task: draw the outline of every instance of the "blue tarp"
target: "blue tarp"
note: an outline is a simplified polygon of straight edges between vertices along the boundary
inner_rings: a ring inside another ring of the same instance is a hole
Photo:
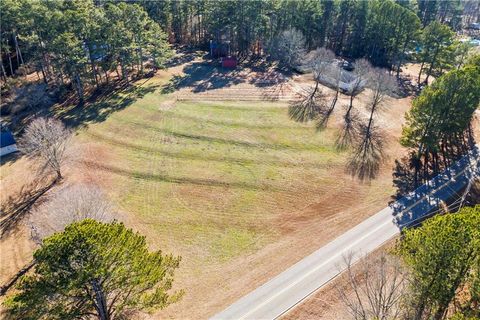
[[[6,132],[1,132],[0,139],[0,147],[2,148],[7,146],[12,145],[16,143],[14,138],[11,132],[9,131],[4,131]]]

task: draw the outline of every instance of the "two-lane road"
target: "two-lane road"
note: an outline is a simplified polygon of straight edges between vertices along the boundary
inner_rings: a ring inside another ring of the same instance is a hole
[[[415,191],[362,222],[342,235],[297,263],[239,300],[223,311],[215,315],[210,319],[276,319],[341,273],[344,268],[344,257],[353,253],[353,262],[376,249],[395,236],[400,233],[401,228],[413,223],[425,217],[428,213],[437,208],[440,201],[450,199],[465,187],[471,177],[480,173],[480,164],[477,147],[471,153],[460,160],[446,171]]]

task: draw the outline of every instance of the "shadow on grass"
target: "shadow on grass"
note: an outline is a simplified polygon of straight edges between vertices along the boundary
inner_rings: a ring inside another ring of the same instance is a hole
[[[214,66],[212,63],[206,62],[195,62],[183,68],[185,75],[181,76],[177,75],[172,78],[168,84],[163,87],[162,93],[170,93],[183,88],[191,87],[194,93],[204,92],[210,90],[228,87],[232,85],[246,82],[246,78],[245,75],[241,76],[239,70],[229,70]]]
[[[42,179],[37,179],[37,180],[27,185],[23,186],[20,192],[6,200],[2,205],[0,209],[0,238],[6,235],[15,228],[18,224],[30,211],[32,207],[38,203],[40,198],[55,185],[59,181],[56,179],[49,179],[48,183]]]
[[[229,163],[241,165],[257,165],[262,164],[279,166],[293,168],[300,166],[307,168],[315,168],[319,169],[323,167],[322,163],[300,161],[302,162],[274,160],[267,160],[264,158],[261,160],[248,159],[233,157],[224,154],[219,156],[210,155],[203,153],[196,153],[188,154],[180,152],[174,152],[149,146],[144,146],[113,138],[91,133],[87,134],[97,140],[105,141],[108,144],[136,151],[137,152],[142,152],[156,154],[161,154],[166,157],[178,159],[219,162],[222,163]]]
[[[116,119],[121,122],[130,124],[150,130],[160,132],[167,135],[182,139],[212,143],[216,143],[241,147],[252,148],[264,150],[292,150],[301,151],[318,150],[318,146],[311,144],[294,145],[285,143],[276,143],[254,142],[244,141],[233,139],[223,138],[206,135],[194,134],[186,132],[179,132],[147,124],[143,122],[123,121],[120,119]]]
[[[68,126],[73,128],[86,126],[90,123],[97,123],[105,121],[112,113],[122,110],[129,106],[137,100],[142,98],[146,95],[155,91],[160,86],[156,85],[147,85],[148,79],[139,84],[140,85],[123,82],[118,83],[114,86],[107,86],[95,91],[83,105],[79,104],[68,107],[59,106],[54,114]]]
[[[129,82],[125,81],[113,81],[108,84],[104,84],[90,92],[86,92],[87,100],[82,104],[80,104],[74,92],[70,92],[66,95],[61,104],[55,104],[52,99],[51,103],[44,103],[40,106],[25,108],[21,111],[6,117],[2,117],[2,122],[13,132],[16,137],[20,137],[29,122],[38,117],[54,117],[63,121],[68,128],[86,127],[90,123],[96,123],[105,121],[111,114],[126,108],[136,101],[153,92],[159,88],[159,85],[148,84],[149,78],[145,78],[142,82],[136,81]],[[20,158],[21,154],[17,152],[0,158],[0,167],[7,163],[13,163]]]
[[[248,190],[265,191],[286,191],[283,189],[265,185],[258,185],[250,183],[235,181],[228,182],[211,179],[207,179],[184,177],[177,177],[164,174],[154,174],[125,169],[91,162],[85,162],[87,165],[98,168],[98,169],[113,173],[130,178],[152,181],[167,182],[177,184],[191,184],[200,186],[223,187],[230,187]]]
[[[21,153],[17,151],[0,157],[0,166],[2,166],[6,164],[13,163],[18,159],[21,157]]]
[[[284,74],[274,70],[269,63],[264,63],[260,62],[248,64],[249,70],[258,74],[252,75],[240,65],[235,69],[228,69],[220,67],[216,61],[210,62],[207,61],[203,62],[194,62],[188,65],[183,68],[184,76],[176,75],[162,89],[162,93],[167,94],[183,88],[191,88],[192,93],[198,93],[216,89],[224,88],[243,83],[248,83],[258,87],[275,87],[288,81],[288,78]]]

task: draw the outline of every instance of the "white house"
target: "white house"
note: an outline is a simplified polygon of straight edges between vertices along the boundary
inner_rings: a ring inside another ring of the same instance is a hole
[[[0,156],[4,156],[11,153],[18,151],[15,140],[11,132],[9,131],[2,131],[0,137],[0,148],[1,146],[0,152]]]

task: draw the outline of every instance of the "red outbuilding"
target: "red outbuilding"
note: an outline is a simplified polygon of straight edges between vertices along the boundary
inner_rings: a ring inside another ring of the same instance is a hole
[[[227,68],[236,68],[237,64],[237,60],[236,57],[230,56],[226,57],[223,57],[221,61],[221,63],[222,67]]]

